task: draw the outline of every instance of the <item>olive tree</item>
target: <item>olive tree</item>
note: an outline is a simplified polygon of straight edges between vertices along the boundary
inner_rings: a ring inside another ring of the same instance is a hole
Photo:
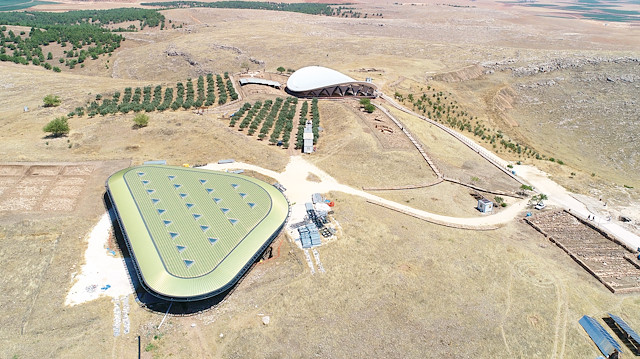
[[[68,134],[70,130],[68,123],[68,119],[66,116],[62,116],[56,118],[43,127],[43,131],[49,133],[54,137],[59,137]]]

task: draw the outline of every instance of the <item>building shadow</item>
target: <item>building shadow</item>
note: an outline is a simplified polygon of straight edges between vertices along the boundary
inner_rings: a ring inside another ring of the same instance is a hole
[[[141,307],[149,311],[163,314],[167,313],[176,316],[185,316],[194,315],[215,307],[229,297],[255,265],[266,255],[270,255],[271,251],[271,244],[265,250],[237,282],[229,289],[215,296],[205,299],[193,301],[174,301],[162,298],[148,290],[139,277],[128,246],[125,241],[124,236],[119,225],[113,205],[106,191],[103,196],[103,202],[109,214],[117,248],[122,256],[124,265],[126,266],[128,276],[134,292],[136,301]]]
[[[633,345],[629,339],[628,335],[624,332],[618,327],[613,319],[609,317],[604,317],[603,320],[616,335],[620,340],[627,348],[632,353],[637,356],[640,355],[640,351]]]

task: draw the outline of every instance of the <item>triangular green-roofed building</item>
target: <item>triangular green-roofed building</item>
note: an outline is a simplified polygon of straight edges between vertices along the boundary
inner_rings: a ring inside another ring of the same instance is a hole
[[[130,250],[139,279],[150,293],[164,299],[183,301],[201,300],[221,293],[233,286],[280,232],[288,216],[288,202],[281,192],[268,183],[243,175],[199,169],[158,165],[146,165],[122,170],[112,175],[107,182],[107,193],[116,210],[118,221]],[[149,199],[149,188],[144,188],[153,183],[153,200]],[[239,196],[237,190],[241,186],[243,196]],[[233,213],[233,218],[228,218],[226,212]],[[184,197],[189,197],[189,202],[185,204]],[[159,201],[163,208],[156,208]],[[147,183],[140,181],[142,175]]]

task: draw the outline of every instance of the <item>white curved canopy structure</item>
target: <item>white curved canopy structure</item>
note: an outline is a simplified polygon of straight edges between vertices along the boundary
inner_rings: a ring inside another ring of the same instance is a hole
[[[370,82],[358,81],[344,74],[329,68],[318,66],[309,66],[300,69],[293,73],[289,78],[287,82],[287,91],[299,97],[342,97],[346,96],[371,97],[375,97],[376,86]]]

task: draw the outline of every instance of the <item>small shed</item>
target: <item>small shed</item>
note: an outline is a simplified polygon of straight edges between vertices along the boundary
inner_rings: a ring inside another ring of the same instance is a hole
[[[478,200],[477,208],[480,212],[485,213],[491,213],[493,208],[493,202],[487,199],[483,198],[482,198]]]

